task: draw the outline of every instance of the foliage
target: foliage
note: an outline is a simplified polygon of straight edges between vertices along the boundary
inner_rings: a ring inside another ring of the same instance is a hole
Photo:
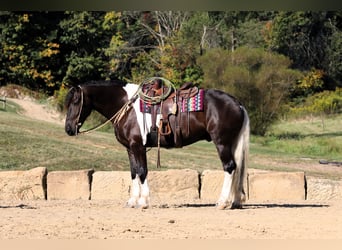
[[[73,81],[75,79],[81,82],[88,80],[95,80],[104,78],[106,73],[104,55],[102,48],[109,45],[110,39],[109,33],[110,34],[115,31],[111,24],[112,24],[104,12],[84,12],[66,12],[66,16],[59,24],[61,31],[60,41],[63,48],[63,52],[67,54],[65,61],[65,75],[63,78],[63,82]]]
[[[291,95],[295,97],[296,96],[307,96],[313,94],[322,90],[324,82],[323,81],[324,72],[321,70],[313,69],[305,74],[303,78],[297,81],[297,83],[291,91]]]
[[[0,16],[1,24],[0,24],[2,36],[0,36],[1,52],[0,62],[1,62],[0,80],[2,85],[6,83],[16,83],[34,89],[47,89],[48,91],[54,88],[56,84],[56,61],[60,52],[59,48],[59,44],[56,40],[56,30],[57,24],[54,19],[54,14],[41,13],[40,15],[35,15],[31,13],[20,13],[2,12]]]
[[[329,72],[330,76],[337,81],[341,81],[341,63],[342,59],[341,55],[342,43],[341,37],[342,21],[342,17],[341,12],[337,12],[323,11],[319,12],[305,11],[299,11],[295,12],[280,12],[275,18],[272,26],[271,45],[272,49],[289,57],[293,62],[295,67],[302,70],[309,70],[312,68],[321,69],[325,72]]]
[[[61,112],[64,111],[64,104],[65,98],[68,92],[68,89],[63,83],[60,87],[60,89],[55,91],[54,94],[54,99],[55,105],[57,108],[57,110]]]
[[[246,107],[249,112],[251,120],[251,129],[254,134],[264,135],[268,128],[277,117],[282,105],[287,99],[287,94],[290,88],[300,76],[299,72],[289,68],[290,62],[286,57],[260,49],[250,49],[246,47],[241,47],[232,52],[225,51],[218,49],[210,51],[200,58],[198,62],[204,72],[204,79],[207,87],[213,87],[222,89],[237,97]]]
[[[320,115],[322,116],[325,115],[341,113],[342,111],[342,88],[338,88],[334,91],[324,91],[313,95],[308,97],[303,104],[290,108],[290,114],[294,116]]]

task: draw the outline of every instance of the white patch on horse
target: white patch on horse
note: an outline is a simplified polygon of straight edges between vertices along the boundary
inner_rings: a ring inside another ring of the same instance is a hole
[[[234,172],[231,174],[225,171],[224,174],[224,180],[221,193],[219,199],[217,203],[217,207],[220,209],[224,209],[228,206],[232,183],[233,175]]]
[[[139,125],[140,130],[143,142],[143,145],[145,145],[147,141],[147,135],[150,131],[150,130],[152,123],[151,118],[151,114],[143,114],[140,110],[140,97],[138,97],[135,102],[133,106],[134,109],[137,117],[137,121]],[[127,94],[129,100],[135,93],[136,93],[139,87],[137,84],[128,83],[125,87],[123,87]],[[160,120],[160,115],[157,115],[157,126],[159,125],[158,121]],[[145,120],[144,118],[145,115]]]
[[[145,179],[144,184],[142,184],[138,175],[136,175],[136,176],[132,181],[131,197],[130,198],[127,203],[127,207],[129,207],[133,208],[138,206],[139,207],[144,208],[144,209],[149,207],[149,200],[150,202],[149,193],[149,188],[147,179]]]
[[[138,202],[139,207],[144,208],[148,208],[149,206],[150,199],[149,196],[149,188],[147,178],[146,178],[143,185],[142,183],[141,186],[141,191],[140,198]]]
[[[127,206],[130,207],[134,208],[137,204],[138,198],[139,200],[140,192],[140,180],[138,176],[136,176],[136,178],[132,180],[131,196],[127,203]]]

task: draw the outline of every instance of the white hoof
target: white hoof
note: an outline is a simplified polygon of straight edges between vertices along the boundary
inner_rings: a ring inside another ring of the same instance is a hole
[[[228,206],[228,204],[226,203],[217,203],[216,206],[217,209],[222,210],[226,209]]]
[[[137,199],[132,197],[127,201],[126,206],[126,207],[131,208],[135,208],[137,204]]]
[[[145,209],[149,208],[149,205],[146,199],[147,198],[143,198],[141,197],[138,202],[138,207],[140,208]]]

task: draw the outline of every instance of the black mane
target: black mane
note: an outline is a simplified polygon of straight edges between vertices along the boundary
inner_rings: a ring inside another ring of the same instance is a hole
[[[126,86],[127,82],[117,79],[113,80],[94,80],[88,81],[84,83],[81,84],[81,86],[113,86],[119,86],[123,87]]]
[[[109,86],[107,87],[114,86],[118,86],[122,87],[126,86],[127,82],[117,79],[113,80],[94,80],[88,81],[78,85],[71,87],[65,98],[65,100],[64,105],[66,109],[70,104],[73,97],[75,93],[77,86]]]

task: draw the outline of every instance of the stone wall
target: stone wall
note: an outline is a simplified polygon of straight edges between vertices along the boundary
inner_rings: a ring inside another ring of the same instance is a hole
[[[46,180],[47,172],[46,168],[39,167],[26,171],[0,171],[0,200],[23,200],[30,199],[28,200],[46,199]]]
[[[126,201],[129,197],[131,186],[130,173],[126,171],[95,171],[91,169],[74,171],[55,171],[49,172],[44,168],[36,168],[26,171],[0,171],[0,200],[33,200],[37,199],[58,200],[115,200]],[[323,201],[334,199],[342,199],[342,181],[306,177],[304,172],[282,172],[264,171],[249,169],[245,189],[247,193],[247,197],[250,202],[297,202],[306,200]],[[191,204],[195,203],[206,204],[212,204],[216,202],[220,193],[224,176],[223,171],[213,170],[206,170],[201,173],[189,169],[177,170],[171,169],[160,171],[150,171],[148,178],[152,204]]]

